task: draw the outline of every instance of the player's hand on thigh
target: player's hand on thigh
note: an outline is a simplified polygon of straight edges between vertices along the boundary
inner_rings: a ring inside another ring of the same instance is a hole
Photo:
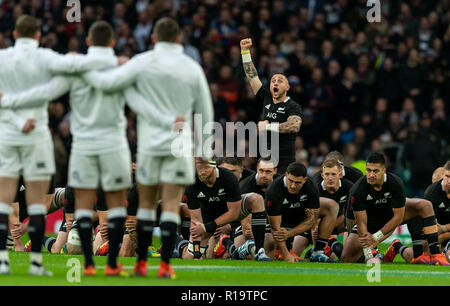
[[[22,235],[25,234],[26,230],[23,224],[19,223],[14,223],[13,225],[12,223],[11,233],[11,237],[12,235],[13,239],[17,239],[21,238]]]
[[[32,119],[27,119],[27,120],[22,130],[22,133],[26,134],[30,132],[35,129],[36,120],[31,118]]]
[[[285,241],[289,238],[287,229],[285,228],[279,228],[281,229],[276,231],[274,230],[272,231],[274,239],[279,242],[281,242]]]
[[[367,233],[359,237],[359,241],[361,245],[363,248],[367,247],[371,247],[374,243],[373,236],[369,233]]]
[[[227,224],[227,225],[217,228],[213,235],[215,239],[219,239],[221,235],[228,234],[232,233],[231,232],[231,225]]]
[[[193,239],[201,239],[205,237],[206,231],[204,224],[199,222],[195,222],[195,223],[190,229],[190,233]]]

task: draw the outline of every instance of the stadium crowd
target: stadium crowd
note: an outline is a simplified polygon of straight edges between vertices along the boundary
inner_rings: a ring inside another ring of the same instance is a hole
[[[384,149],[390,160],[389,168],[406,180],[409,196],[422,196],[433,170],[450,157],[450,124],[448,119],[450,104],[449,80],[450,42],[450,5],[448,1],[381,1],[381,23],[370,23],[366,21],[367,3],[361,0],[320,1],[246,0],[233,1],[201,0],[191,1],[167,0],[162,7],[156,7],[150,0],[96,1],[81,1],[81,22],[69,23],[66,17],[69,8],[64,0],[0,0],[0,49],[13,45],[12,32],[15,20],[24,13],[43,19],[41,45],[62,53],[71,52],[87,53],[85,40],[89,26],[97,20],[105,20],[113,24],[117,43],[115,47],[117,55],[132,56],[152,48],[149,38],[155,21],[161,16],[174,17],[182,26],[184,51],[202,65],[209,82],[214,102],[215,118],[217,122],[258,121],[262,107],[256,103],[242,68],[239,41],[246,37],[252,37],[255,43],[253,54],[259,76],[264,86],[268,86],[270,76],[275,72],[282,72],[288,77],[291,87],[289,95],[302,106],[302,126],[297,138],[297,160],[307,163],[310,175],[320,165],[328,151],[337,150],[344,153],[347,165],[364,158],[373,149]],[[61,187],[66,185],[68,157],[72,146],[69,128],[70,106],[67,96],[50,104],[50,124],[54,139],[57,168],[56,184]],[[136,115],[130,109],[127,113],[128,123],[128,139],[132,152],[136,153]],[[243,163],[250,168],[255,168],[256,159],[248,159]]]

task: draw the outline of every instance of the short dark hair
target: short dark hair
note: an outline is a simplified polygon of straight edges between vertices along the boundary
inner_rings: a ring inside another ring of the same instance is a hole
[[[293,162],[287,167],[286,173],[290,174],[297,177],[306,177],[307,175],[307,170],[303,163]]]
[[[95,46],[99,46],[108,47],[111,43],[114,38],[114,31],[112,27],[108,22],[104,21],[98,21],[91,25],[89,29],[89,31],[88,35],[91,40],[92,44]]]
[[[41,27],[41,23],[39,20],[32,16],[26,15],[21,15],[17,20],[15,26],[15,30],[20,38],[35,38],[36,34],[40,31]]]
[[[224,163],[236,166],[242,166],[242,158],[238,157],[221,157],[217,162],[218,165],[224,164]]]
[[[157,21],[155,25],[154,32],[156,36],[158,41],[173,42],[175,42],[180,34],[181,34],[179,26],[177,22],[173,19],[169,17],[164,17]]]
[[[371,153],[370,153],[366,160],[366,163],[375,163],[380,164],[384,166],[386,165],[386,159],[385,155],[381,152],[376,151]]]

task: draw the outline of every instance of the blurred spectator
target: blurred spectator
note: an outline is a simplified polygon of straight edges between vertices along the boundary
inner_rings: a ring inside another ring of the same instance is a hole
[[[412,147],[412,138],[424,142],[428,136],[441,161],[450,158],[450,124],[448,118],[450,103],[450,7],[447,1],[383,1],[381,23],[368,23],[365,14],[367,10],[366,1],[330,0],[255,1],[179,0],[166,1],[152,0],[82,1],[81,22],[71,24],[66,21],[66,1],[34,0],[24,1],[0,0],[0,50],[14,44],[12,32],[16,19],[23,14],[33,14],[42,20],[41,46],[51,48],[62,53],[72,51],[83,53],[87,52],[86,39],[88,28],[95,20],[104,19],[114,25],[117,55],[132,56],[153,48],[150,36],[154,22],[162,16],[170,16],[179,21],[186,53],[202,65],[211,87],[218,122],[242,120],[259,121],[263,106],[255,103],[242,69],[239,40],[246,37],[253,37],[252,57],[263,85],[268,87],[271,74],[281,72],[288,76],[291,88],[288,95],[303,107],[302,126],[299,134],[302,144],[298,149],[297,155],[314,169],[320,160],[319,148],[327,146],[332,150],[344,150],[350,154],[350,159],[360,159],[372,149],[407,144]],[[71,138],[68,127],[70,115],[70,100],[66,97],[51,104],[49,120],[59,149],[62,142],[66,152],[70,153]],[[136,139],[135,114],[127,111],[129,146],[134,149]],[[63,168],[65,155],[58,149],[58,163]],[[254,159],[247,158],[248,166],[254,166]],[[410,153],[408,166],[416,155]]]

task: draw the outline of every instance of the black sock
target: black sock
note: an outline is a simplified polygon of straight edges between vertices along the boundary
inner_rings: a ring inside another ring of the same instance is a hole
[[[181,222],[180,229],[181,235],[185,240],[189,240],[190,236],[190,226],[191,226],[190,222],[190,218],[181,218]]]
[[[232,253],[234,252],[236,248],[233,241],[232,242],[231,238],[224,238],[222,241],[223,244],[230,254],[234,254]]]
[[[53,246],[56,241],[56,238],[52,237],[44,236],[42,242],[43,246],[51,253],[52,246]]]
[[[407,226],[411,236],[413,247],[413,257],[416,258],[423,254],[423,246],[422,242],[423,238],[422,225],[422,220],[418,217],[416,217],[407,222]]]
[[[42,243],[45,231],[45,215],[41,215],[37,214],[35,215],[31,215],[29,219],[28,231],[31,242],[31,252],[38,253],[40,253],[42,248]]]
[[[440,254],[441,253],[439,243],[438,232],[431,234],[426,234],[424,235],[426,240],[427,240],[431,255],[438,254]]]
[[[152,240],[154,221],[149,221],[139,220],[138,218],[137,225],[137,259],[138,261],[143,260],[147,260],[148,248]]]
[[[161,233],[161,244],[162,242],[161,257],[162,261],[169,263],[174,247],[176,239],[176,237],[177,223],[169,221],[162,221],[160,225]]]
[[[257,252],[262,248],[264,248],[265,231],[266,227],[266,215],[265,211],[261,212],[253,213],[252,214],[251,226],[255,243],[256,252]]]
[[[188,246],[189,242],[189,241],[182,238],[181,236],[177,235],[176,234],[175,243],[175,249],[176,249],[178,253],[180,258],[182,258],[183,253],[184,249]]]
[[[324,251],[324,250],[326,246],[328,241],[326,240],[328,239],[318,238],[316,241],[316,243],[314,247],[314,252],[320,251]]]
[[[120,245],[122,242],[123,237],[125,228],[124,225],[126,217],[116,217],[108,220],[108,230],[109,246],[108,261],[108,265],[113,268],[117,268],[117,257],[120,249]]]
[[[83,217],[77,220],[78,226],[78,230],[82,248],[85,260],[85,267],[89,266],[90,265],[94,265],[93,257],[92,242],[92,219],[87,217]]]
[[[330,238],[332,239],[329,239],[328,243],[330,247],[330,248],[335,255],[340,259],[342,254],[343,249],[343,245],[335,238]]]
[[[399,254],[400,252],[400,248],[404,245],[399,241],[395,242],[393,245],[395,254]]]
[[[4,214],[0,214],[0,251],[2,251],[6,250],[7,242],[8,231],[9,225],[9,219],[8,215]]]

